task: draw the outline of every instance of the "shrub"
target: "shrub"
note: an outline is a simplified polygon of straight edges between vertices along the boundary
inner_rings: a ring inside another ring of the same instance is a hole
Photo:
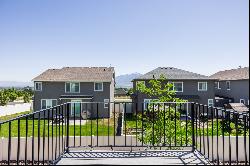
[[[9,101],[9,97],[7,93],[4,93],[6,92],[2,90],[1,92],[0,90],[0,105],[3,106],[7,105],[7,104]]]

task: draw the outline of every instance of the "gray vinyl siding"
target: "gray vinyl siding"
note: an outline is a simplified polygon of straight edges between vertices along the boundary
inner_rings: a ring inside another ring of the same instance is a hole
[[[104,82],[103,85],[103,91],[94,91],[94,82],[81,82],[80,85],[80,93],[65,93],[65,82],[42,82],[42,91],[35,91],[34,96],[34,111],[42,110],[41,109],[41,100],[44,99],[57,99],[57,104],[63,104],[71,101],[70,99],[64,100],[59,100],[60,96],[63,95],[88,95],[93,96],[93,100],[81,100],[84,102],[88,101],[91,102],[104,102],[104,99],[108,99],[112,100],[115,96],[110,93],[112,92],[114,87],[114,83],[112,82]],[[104,104],[99,104],[98,110],[100,118],[101,117],[108,117],[110,114],[108,108],[104,108]],[[97,112],[96,107],[97,106],[93,106],[92,115],[92,117],[96,117]]]
[[[179,82],[183,82],[183,92],[176,92],[176,95],[198,95],[199,97],[199,99],[190,99],[187,101],[192,102],[196,102],[198,103],[207,105],[208,103],[208,99],[214,99],[215,99],[215,92],[214,85],[214,80],[170,80],[168,81]],[[138,92],[138,93],[135,94],[136,98],[133,99],[134,102],[143,103],[144,101],[144,99],[149,99],[151,98],[144,94]],[[198,91],[198,82],[207,82],[207,91]],[[134,91],[136,87],[136,81],[134,81],[133,83]],[[142,104],[139,104],[138,106],[138,110],[141,110]],[[146,86],[149,86],[149,84],[147,80],[145,83]],[[215,100],[214,100],[214,104],[215,102]]]
[[[249,79],[247,80],[227,80],[230,81],[230,90],[227,90],[226,83],[226,81],[220,81],[220,88],[222,89],[217,89],[216,87],[216,95],[226,97],[233,98],[233,99],[235,103],[239,103],[240,101],[240,99],[244,99],[246,104],[248,103],[249,97]]]

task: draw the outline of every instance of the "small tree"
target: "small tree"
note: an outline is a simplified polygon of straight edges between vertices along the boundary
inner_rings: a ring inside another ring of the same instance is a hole
[[[133,94],[133,88],[129,88],[131,89],[128,89],[127,94],[125,95],[130,96]]]
[[[0,91],[0,105],[3,106],[7,105],[7,104],[9,101],[9,97],[7,93],[4,92],[6,91]]]
[[[24,92],[23,95],[24,104],[25,103],[29,103],[31,99],[31,97],[29,93],[28,92]]]
[[[9,100],[12,102],[16,100],[18,96],[17,93],[17,91],[13,88],[11,89],[9,89],[4,92],[9,96]]]
[[[166,78],[162,74],[160,79],[154,79],[149,81],[149,86],[145,86],[142,82],[138,84],[137,90],[142,93],[145,94],[151,98],[155,98],[151,102],[147,104],[146,109],[145,107],[146,113],[141,114],[141,118],[143,121],[143,127],[144,131],[139,138],[144,144],[160,145],[161,144],[171,144],[175,139],[177,143],[181,143],[182,139],[185,140],[186,135],[185,125],[189,122],[182,123],[180,120],[180,112],[175,109],[180,107],[180,103],[187,102],[187,101],[180,99],[175,97],[175,92],[171,83],[168,83]],[[192,138],[188,137],[187,139],[189,143]],[[174,104],[170,104],[170,102],[177,102]]]

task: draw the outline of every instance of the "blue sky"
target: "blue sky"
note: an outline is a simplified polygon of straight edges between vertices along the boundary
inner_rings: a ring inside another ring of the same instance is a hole
[[[121,0],[21,0],[0,0],[0,80],[29,81],[48,68],[60,68],[66,66],[110,66],[110,64],[115,67],[117,75],[135,72],[145,73],[159,66],[171,66],[207,75],[212,74],[216,71],[244,66],[249,66],[249,0],[243,0]]]

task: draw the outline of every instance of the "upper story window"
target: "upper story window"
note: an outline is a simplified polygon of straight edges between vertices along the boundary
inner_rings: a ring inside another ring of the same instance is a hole
[[[65,92],[68,93],[80,93],[80,83],[72,82],[68,82],[66,83],[65,84]]]
[[[231,89],[230,85],[230,81],[226,81],[226,86],[227,90],[230,90]]]
[[[140,84],[145,85],[145,81],[136,81],[136,90],[139,90],[139,85],[142,85]]]
[[[173,86],[170,90],[174,90],[176,92],[183,92],[183,82],[168,82],[174,85]]]
[[[35,91],[42,91],[42,82],[35,82],[34,88],[35,86]]]
[[[198,82],[198,91],[207,91],[207,82]]]
[[[98,82],[94,83],[94,91],[103,91],[103,83],[101,82]]]

